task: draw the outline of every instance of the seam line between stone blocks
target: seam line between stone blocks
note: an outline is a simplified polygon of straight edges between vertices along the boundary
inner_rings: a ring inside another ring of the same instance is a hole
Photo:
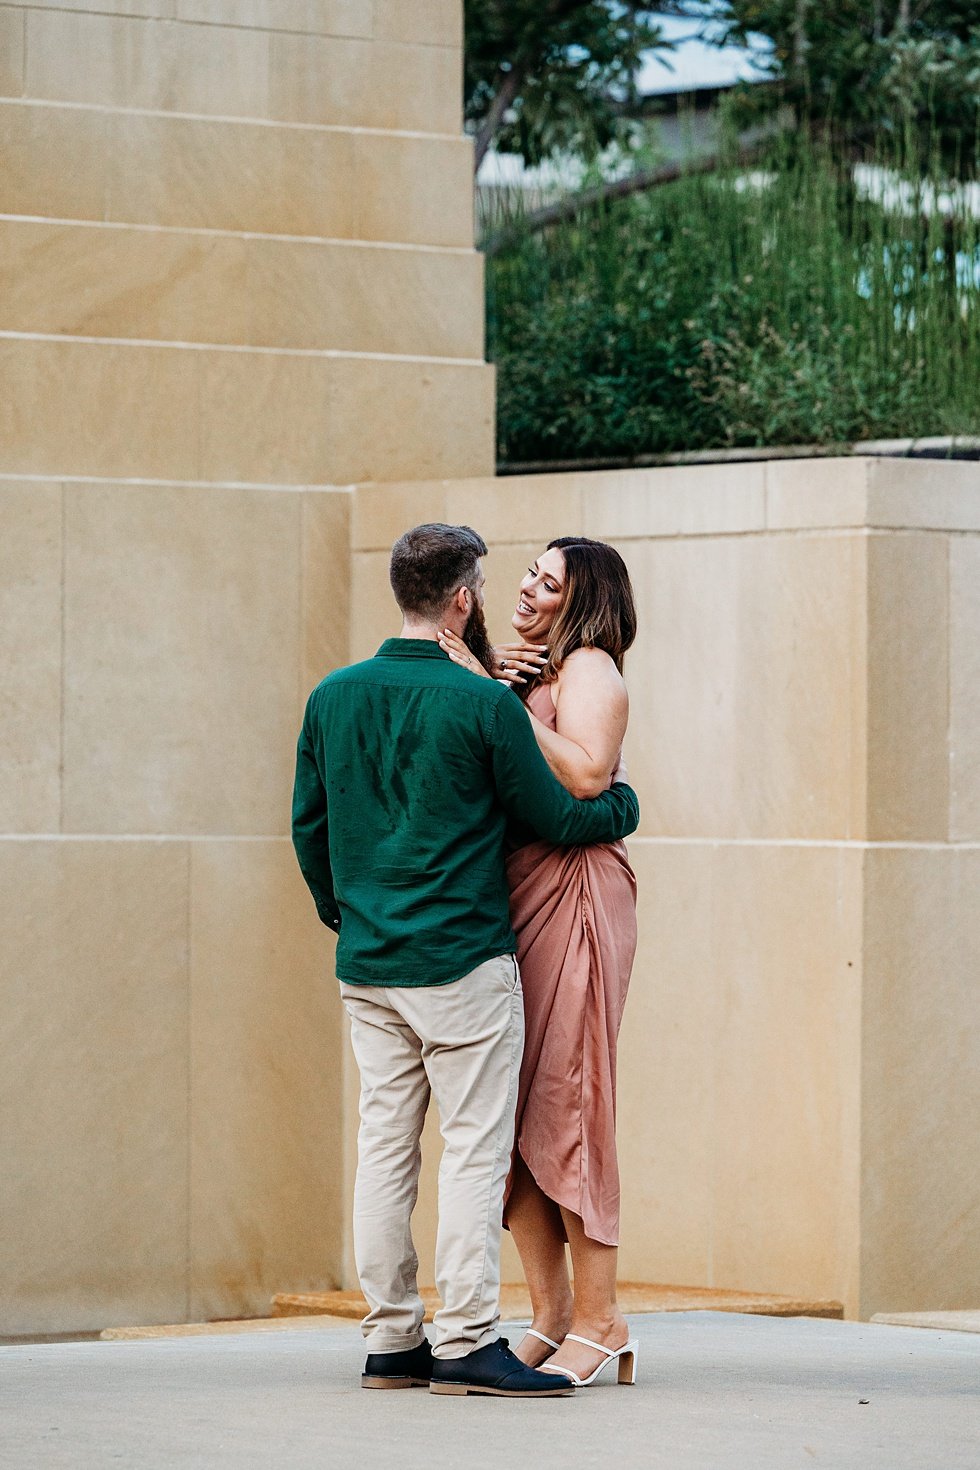
[[[486,368],[488,364],[483,359],[351,351],[340,349],[289,348],[221,343],[87,335],[66,333],[37,333],[6,330],[0,330],[0,341],[17,341],[106,346],[110,345],[131,348],[203,352],[219,352],[243,355],[259,355],[316,359],[391,362],[412,364]]]
[[[238,115],[212,114],[78,102],[65,99],[28,98],[22,97],[0,97],[0,105],[36,106],[46,108],[62,108],[103,113],[209,123],[233,124],[307,131],[368,135],[386,138],[411,138],[455,143],[472,147],[472,140],[461,131],[457,133],[431,132],[409,129],[394,129],[352,124],[308,123],[282,119],[269,119]]]
[[[62,217],[30,214],[0,213],[0,223],[21,223],[63,228],[67,227],[224,238],[263,242],[292,243],[433,254],[467,257],[475,257],[480,253],[472,246],[376,240],[349,237],[294,234],[200,226],[147,223],[138,221]]]

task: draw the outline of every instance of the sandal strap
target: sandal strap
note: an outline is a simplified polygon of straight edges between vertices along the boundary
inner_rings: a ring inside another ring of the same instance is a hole
[[[532,1327],[526,1328],[526,1334],[534,1337],[551,1348],[557,1351],[561,1345]]]
[[[568,1333],[565,1340],[573,1340],[589,1347],[601,1353],[610,1358],[617,1356],[622,1349],[618,1350],[611,1350],[604,1346],[593,1341],[573,1333]]]
[[[576,1387],[584,1386],[582,1378],[572,1370],[557,1366],[553,1366],[546,1363],[540,1366],[536,1371],[561,1376],[571,1380]]]

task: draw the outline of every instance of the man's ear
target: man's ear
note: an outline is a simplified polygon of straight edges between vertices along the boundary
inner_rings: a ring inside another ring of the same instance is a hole
[[[455,598],[455,604],[458,611],[463,618],[468,618],[472,609],[473,599],[471,590],[465,584],[458,589]]]

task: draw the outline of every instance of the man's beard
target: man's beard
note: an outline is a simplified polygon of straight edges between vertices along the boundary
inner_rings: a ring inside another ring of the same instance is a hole
[[[493,648],[489,636],[482,607],[474,604],[463,634],[463,641],[488,673],[494,674],[494,661]]]

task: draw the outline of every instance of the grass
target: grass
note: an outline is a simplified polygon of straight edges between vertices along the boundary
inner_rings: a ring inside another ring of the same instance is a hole
[[[825,147],[788,140],[750,175],[731,166],[709,175],[694,176],[537,233],[523,231],[513,245],[487,261],[488,352],[498,367],[498,451],[502,463],[575,458],[613,458],[717,447],[844,443],[867,438],[978,433],[980,421],[980,189],[946,187],[937,163],[881,146],[858,173]]]

